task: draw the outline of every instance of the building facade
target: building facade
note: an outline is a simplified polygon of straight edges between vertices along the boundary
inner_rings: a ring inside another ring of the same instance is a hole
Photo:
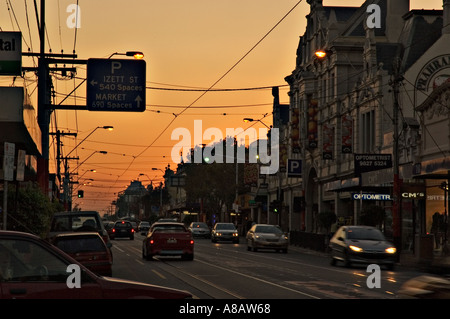
[[[285,141],[288,159],[302,160],[302,178],[280,174],[278,184],[282,189],[288,229],[310,232],[326,232],[318,217],[320,213],[330,212],[335,214],[340,224],[360,224],[367,216],[368,208],[374,205],[383,207],[386,216],[378,226],[403,249],[413,250],[416,237],[431,230],[427,193],[430,185],[426,174],[434,173],[435,183],[442,183],[443,174],[448,177],[450,128],[449,121],[448,77],[450,78],[448,53],[449,3],[444,0],[444,10],[410,10],[409,0],[368,0],[360,7],[327,7],[319,0],[309,0],[310,12],[306,17],[307,25],[304,35],[300,37],[295,70],[285,79],[290,86],[290,119],[285,128]],[[367,22],[373,17],[367,7],[374,4],[379,8],[379,24],[375,27]],[[315,54],[319,50],[323,52],[320,57]],[[269,185],[269,194],[275,189]]]

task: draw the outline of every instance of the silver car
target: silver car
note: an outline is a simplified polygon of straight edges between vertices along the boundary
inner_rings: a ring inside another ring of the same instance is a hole
[[[202,222],[192,222],[189,227],[189,229],[191,232],[193,237],[197,237],[210,238],[211,236],[211,231],[207,224]]]
[[[259,249],[273,249],[287,253],[289,244],[288,237],[279,227],[275,225],[263,224],[254,224],[251,228],[247,233],[246,240],[247,238],[247,248],[250,252],[250,250],[256,251]]]
[[[354,263],[386,265],[389,269],[393,269],[397,258],[395,246],[392,243],[388,242],[381,231],[374,227],[368,226],[341,226],[331,239],[329,245],[331,249],[331,264],[335,266],[337,261],[342,261],[347,267]]]
[[[239,237],[238,232],[236,228],[233,223],[216,223],[213,228],[212,232],[211,233],[211,241],[215,243],[218,241],[231,241],[234,243],[239,243]]]

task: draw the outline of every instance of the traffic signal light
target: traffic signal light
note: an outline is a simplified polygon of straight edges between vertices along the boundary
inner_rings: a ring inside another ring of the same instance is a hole
[[[79,190],[78,193],[78,198],[83,198],[84,196],[84,191],[83,190]]]
[[[281,209],[281,201],[277,200],[273,200],[270,204],[269,207],[270,211],[274,213],[279,213]]]

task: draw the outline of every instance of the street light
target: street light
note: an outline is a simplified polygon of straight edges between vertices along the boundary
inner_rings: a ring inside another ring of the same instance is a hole
[[[265,123],[258,119],[248,118],[244,118],[243,121],[247,123],[247,122],[251,122],[256,121],[262,123],[266,128],[270,129],[270,127],[265,124]]]
[[[107,154],[107,151],[95,151],[91,154],[81,163],[73,170],[69,173],[71,174],[75,171],[83,164],[91,157],[96,153]]]
[[[144,56],[143,52],[139,51],[127,51],[126,53],[122,53],[118,52],[112,53],[108,58],[109,60],[112,56],[117,55],[131,56],[134,57],[136,59],[143,59],[144,57]]]
[[[112,126],[98,126],[91,132],[79,143],[65,156],[67,157],[81,144],[99,128],[109,130],[107,131],[111,131],[115,128]]]
[[[330,50],[318,50],[314,52],[314,54],[318,59],[322,59],[326,57],[331,54],[332,54],[332,51]]]

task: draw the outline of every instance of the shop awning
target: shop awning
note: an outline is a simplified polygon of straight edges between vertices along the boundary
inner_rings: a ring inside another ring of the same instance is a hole
[[[27,154],[37,156],[41,154],[41,132],[37,122],[36,112],[24,88],[22,87],[0,87],[0,142],[8,142],[16,144],[16,149],[24,149]]]

